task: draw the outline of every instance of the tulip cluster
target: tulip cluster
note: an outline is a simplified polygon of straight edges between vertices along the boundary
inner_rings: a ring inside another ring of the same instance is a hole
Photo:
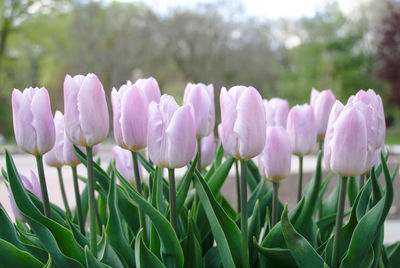
[[[235,246],[223,247],[227,243],[240,243],[236,256],[220,259],[225,267],[239,266],[248,267],[261,260],[255,260],[254,246],[249,238],[260,223],[254,223],[265,216],[267,202],[271,209],[271,220],[265,224],[265,230],[283,228],[283,237],[271,239],[271,248],[278,239],[286,239],[289,224],[284,222],[285,211],[282,215],[282,225],[277,225],[280,216],[278,192],[280,182],[290,174],[292,154],[299,158],[298,205],[302,204],[310,211],[304,214],[311,218],[318,205],[322,208],[322,201],[300,201],[312,196],[316,199],[321,187],[316,181],[304,194],[302,190],[303,170],[303,157],[319,151],[319,166],[322,154],[327,169],[341,178],[337,210],[328,215],[336,214],[334,241],[330,243],[332,258],[328,261],[336,268],[340,261],[340,241],[347,185],[348,180],[355,176],[368,176],[375,166],[382,165],[380,155],[384,145],[386,125],[381,97],[372,90],[361,90],[343,105],[329,89],[320,92],[312,88],[309,104],[297,105],[290,108],[288,101],[278,98],[263,100],[257,88],[244,86],[222,87],[220,94],[221,121],[217,133],[221,144],[216,151],[214,89],[213,85],[187,83],[181,107],[171,95],[162,95],[157,81],[152,77],[127,83],[111,91],[113,133],[116,145],[112,148],[113,163],[106,172],[93,162],[93,155],[109,133],[109,115],[105,92],[97,76],[91,73],[87,75],[66,76],[64,82],[64,113],[56,111],[53,119],[48,92],[45,88],[27,88],[23,92],[13,90],[12,100],[15,139],[22,151],[36,156],[40,184],[32,171],[30,180],[19,173],[20,185],[10,176],[10,199],[16,219],[31,224],[25,207],[21,205],[23,197],[15,198],[14,193],[21,185],[43,201],[45,216],[60,223],[60,213],[50,207],[42,161],[42,155],[47,165],[57,168],[67,221],[74,228],[69,219],[74,219],[78,222],[81,234],[86,236],[84,207],[88,207],[89,221],[89,240],[79,238],[81,242],[89,245],[90,252],[85,252],[87,260],[91,255],[96,262],[97,253],[103,262],[106,240],[118,254],[112,253],[123,259],[123,264],[142,266],[124,247],[134,238],[135,250],[144,250],[134,256],[139,259],[142,253],[156,263],[168,256],[175,256],[175,267],[181,267],[181,244],[172,244],[180,238],[188,248],[207,247],[208,239],[197,240],[204,232],[216,241],[220,254],[225,256]],[[233,214],[226,213],[228,206],[219,191],[233,163],[236,163],[238,214],[229,206]],[[71,213],[66,196],[61,168],[66,165],[72,168],[76,205],[75,213]],[[86,204],[82,204],[76,167],[81,161],[87,168]],[[270,181],[273,187],[268,202],[259,194],[270,186],[263,180],[256,181],[257,177]],[[175,168],[189,167],[179,184],[175,186]],[[228,236],[239,232],[241,237],[231,241]],[[168,169],[168,181],[163,178],[163,168]],[[233,220],[240,217],[240,231]],[[184,239],[181,233],[191,228],[197,229],[185,234]],[[114,186],[116,177],[122,183],[119,187]],[[210,220],[210,226],[205,225],[201,218]],[[158,247],[162,250],[155,253],[148,251]],[[13,172],[12,165],[8,163],[7,172]],[[253,196],[247,198],[249,185]],[[264,210],[254,217],[262,204]],[[164,241],[172,241],[170,250]],[[260,250],[268,257],[273,253]],[[228,159],[221,165],[223,154]],[[228,230],[219,226],[222,221]],[[55,257],[58,266],[62,261]],[[160,238],[163,243],[154,244]],[[194,189],[189,191],[191,181]],[[142,172],[142,163],[147,172]],[[121,235],[126,230],[130,235]],[[169,222],[163,219],[169,215]],[[257,166],[253,161],[257,157]]]

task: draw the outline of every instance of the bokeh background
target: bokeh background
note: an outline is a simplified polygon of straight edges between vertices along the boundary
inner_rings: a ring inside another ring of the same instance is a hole
[[[173,94],[180,102],[186,82],[214,83],[216,104],[221,86],[229,87],[238,84],[251,85],[257,88],[264,98],[279,96],[288,99],[291,104],[308,102],[311,88],[323,89],[331,88],[337,97],[343,101],[360,89],[374,88],[383,97],[388,127],[388,143],[400,143],[400,0],[302,0],[263,0],[171,1],[145,0],[141,1],[31,0],[0,0],[0,133],[3,142],[13,142],[11,103],[12,88],[22,89],[29,86],[45,86],[50,92],[53,110],[63,110],[62,86],[65,74],[96,73],[104,85],[108,98],[113,86],[117,87],[129,80],[151,76],[157,79],[163,93]]]

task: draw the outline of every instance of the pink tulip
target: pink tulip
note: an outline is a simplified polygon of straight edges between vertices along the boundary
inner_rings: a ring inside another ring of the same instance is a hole
[[[139,87],[146,96],[150,104],[153,101],[159,104],[161,95],[160,93],[160,89],[158,83],[155,78],[151,77],[150,77],[146,79],[138,79],[135,83],[135,85]]]
[[[214,93],[214,88],[212,84],[207,85],[207,86],[201,83],[197,84],[188,83],[185,89],[183,101],[183,104],[191,104],[193,107],[196,126],[196,134],[197,138],[199,138],[207,136],[213,131],[215,123],[215,116]]]
[[[55,128],[52,115],[49,96],[47,90],[43,87],[39,89],[30,87],[21,92],[17,89],[13,89],[12,98],[13,124],[16,142],[18,145],[24,152],[35,155],[42,155],[51,150],[55,142]]]
[[[332,140],[334,127],[334,123],[342,111],[344,107],[344,105],[338,100],[337,99],[331,109],[328,121],[327,129],[324,141],[324,151],[323,149],[324,157],[324,162],[329,171],[330,169],[331,145],[330,142]]]
[[[160,103],[152,102],[149,107],[148,138],[147,142],[148,146],[148,151],[150,159],[158,166],[164,168],[179,168],[184,166],[192,160],[196,149],[196,128],[191,105],[183,105],[180,108],[172,96],[166,95],[161,96]]]
[[[147,146],[148,103],[146,96],[137,85],[122,85],[118,92],[114,87],[111,93],[113,112],[114,130],[114,134],[117,144],[123,148],[133,151],[139,151]]]
[[[204,168],[211,164],[212,161],[214,156],[215,145],[215,141],[214,132],[210,132],[212,133],[208,136],[202,138],[201,141],[201,167]]]
[[[312,89],[310,100],[310,103],[313,108],[316,121],[317,131],[317,135],[319,139],[323,139],[325,135],[327,127],[330,112],[333,105],[336,99],[334,95],[330,89],[324,90],[320,92],[313,88]]]
[[[340,175],[345,176],[356,176],[368,172],[373,163],[377,138],[375,130],[377,123],[377,118],[372,107],[361,102],[347,104],[340,112],[340,105],[335,104],[332,110],[329,121],[327,134],[325,138],[324,160],[327,168]]]
[[[377,126],[375,131],[377,132],[377,138],[376,149],[380,148],[385,142],[386,126],[384,111],[382,100],[380,95],[376,94],[374,90],[370,89],[368,91],[360,90],[355,96],[351,96],[348,101],[348,104],[358,102],[362,102],[368,105],[371,105],[376,115],[377,119]]]
[[[78,75],[73,77],[66,75],[64,82],[64,102],[65,130],[69,139],[70,139],[73,144],[78,145],[91,147],[103,141],[107,136],[109,128],[109,117],[106,99],[103,87],[101,83],[95,74],[90,73],[86,76]]]
[[[265,144],[266,128],[265,110],[263,104],[261,96],[254,87],[236,86],[227,91],[223,86],[220,96],[221,116],[221,124],[222,132],[221,138],[224,149],[227,154],[237,159],[248,160],[260,154]]]
[[[56,131],[56,138],[54,147],[47,153],[44,155],[44,159],[47,165],[49,166],[56,167],[60,167],[64,165],[64,140],[65,136],[64,125],[64,119],[63,115],[60,111],[56,111],[54,118],[54,123]]]
[[[19,175],[24,187],[31,192],[41,200],[42,200],[42,198],[40,186],[38,179],[33,171],[31,169],[30,173],[30,177],[29,179],[20,173]],[[13,195],[10,188],[9,189],[9,195],[11,207],[12,210],[16,219],[21,221],[25,221],[25,220],[19,211],[19,210],[16,205]]]
[[[134,173],[132,157],[132,152],[128,150],[122,149],[121,147],[117,146],[113,146],[112,151],[113,158],[115,159],[115,164],[116,168],[121,175],[126,179],[131,182],[134,182]],[[141,170],[140,161],[139,163],[139,170]]]
[[[297,105],[293,107],[290,111],[288,116],[287,127],[287,131],[289,135],[291,143],[292,151],[293,155],[303,156],[308,154],[312,152],[315,146],[317,139],[317,135],[316,124],[313,110],[311,106],[307,104],[302,105]]]
[[[287,101],[283,99],[277,98],[273,98],[269,100],[264,99],[263,102],[265,110],[267,126],[280,126],[284,128],[286,128],[288,114],[289,112],[289,105]]]
[[[265,146],[261,154],[257,157],[258,161],[258,165],[260,172],[264,178],[270,180],[274,182],[278,182],[288,176],[290,172],[291,164],[291,154],[292,154],[289,136],[284,128],[280,126],[274,127],[268,127],[267,130]]]

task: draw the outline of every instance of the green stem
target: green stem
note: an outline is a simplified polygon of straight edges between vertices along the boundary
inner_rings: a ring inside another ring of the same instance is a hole
[[[245,160],[240,160],[241,166],[241,221],[241,236],[243,252],[243,259],[244,267],[249,267],[249,262],[248,241],[248,224],[247,219],[248,221],[247,202],[247,161]]]
[[[273,186],[273,195],[272,212],[272,228],[278,221],[278,196],[279,182],[272,182]]]
[[[82,234],[85,235],[85,223],[83,217],[82,206],[81,201],[79,188],[78,181],[77,169],[76,166],[71,166],[73,177],[74,190],[75,194],[76,206],[78,217],[78,223]]]
[[[321,138],[321,140],[320,138],[318,142],[319,146],[319,150],[322,152],[323,151],[323,147],[324,139]]]
[[[90,249],[92,254],[96,257],[97,257],[97,244],[96,227],[97,229],[96,222],[96,209],[95,188],[95,184],[93,172],[93,158],[92,147],[87,146],[89,147],[86,147],[87,157],[87,164],[88,186],[88,198],[89,215],[90,229]]]
[[[169,168],[168,170],[169,186],[169,191],[170,211],[170,220],[171,224],[177,234],[177,216],[176,197],[175,180],[175,176],[174,169]]]
[[[197,162],[197,168],[201,175],[201,143],[201,138],[198,138],[197,141],[197,153],[198,157]],[[196,191],[194,196],[192,208],[195,212],[196,211],[198,202],[198,196]]]
[[[240,186],[240,180],[239,169],[238,160],[235,159],[235,165],[236,179],[236,183],[237,199],[237,205],[238,213],[240,213],[241,209]]]
[[[139,165],[138,161],[137,152],[132,151],[132,156],[134,172],[136,188],[138,192],[142,195],[142,188],[140,174],[139,169]],[[142,209],[142,208],[139,207],[139,218],[140,226],[143,230],[143,235],[144,243],[147,244],[147,235],[146,228],[145,215]]]
[[[44,207],[44,215],[50,218],[51,218],[51,214],[50,205],[47,188],[46,184],[44,171],[43,164],[43,159],[41,155],[36,155],[36,160],[39,178],[40,183],[41,191]]]
[[[61,193],[65,209],[67,215],[71,220],[71,213],[69,207],[68,201],[66,195],[64,186],[62,172],[61,167],[58,167],[57,169]]]
[[[360,191],[361,189],[364,185],[365,178],[365,174],[361,174],[360,176],[359,189]]]
[[[302,188],[303,172],[303,156],[299,156],[299,175],[298,190],[298,194],[297,201],[299,202],[301,200],[302,192]]]
[[[336,268],[339,267],[340,259],[340,247],[341,233],[343,221],[344,208],[346,196],[347,184],[347,177],[345,176],[340,176],[341,180],[340,187],[340,194],[338,202],[338,207],[337,212],[335,229],[334,244],[332,258],[332,268]]]

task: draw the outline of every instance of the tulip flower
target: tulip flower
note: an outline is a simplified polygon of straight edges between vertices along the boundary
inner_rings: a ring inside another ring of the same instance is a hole
[[[201,170],[202,164],[202,149],[201,138],[209,135],[213,131],[215,122],[214,90],[213,84],[207,85],[200,83],[196,84],[188,83],[184,91],[183,104],[191,104],[193,108],[196,127],[196,135],[198,140],[197,144],[198,144],[197,148],[198,158],[197,166],[199,170]]]
[[[191,105],[184,105],[179,107],[172,96],[167,95],[163,95],[160,100],[160,104],[153,102],[149,105],[149,111],[148,136],[147,140],[149,157],[156,165],[162,168],[179,168],[184,166],[191,161],[196,150],[196,143],[195,124]]]
[[[373,107],[362,102],[349,103],[343,108],[339,102],[336,102],[332,109],[329,120],[325,139],[324,160],[328,168],[340,176],[341,180],[336,222],[333,253],[332,258],[332,267],[338,267],[340,259],[339,253],[340,251],[340,234],[342,229],[344,208],[347,185],[347,178],[350,176],[357,176],[366,172],[370,167],[376,148],[377,135],[375,130],[377,126],[377,118]]]
[[[18,145],[24,152],[35,155],[42,155],[51,150],[55,142],[55,128],[52,115],[49,96],[47,91],[44,87],[40,88],[33,88],[31,87],[26,89],[22,92],[17,89],[14,89],[12,95],[12,100],[13,122],[16,142]]]
[[[348,101],[348,104],[358,102],[362,102],[368,105],[371,105],[376,115],[377,121],[377,126],[375,131],[377,132],[377,136],[376,149],[381,148],[385,141],[386,125],[383,104],[380,95],[376,94],[374,90],[370,89],[368,91],[360,90],[355,96],[351,96]]]
[[[248,160],[260,154],[265,144],[266,126],[265,111],[261,97],[257,90],[253,87],[235,86],[228,91],[223,87],[221,91],[220,99],[221,113],[221,124],[222,132],[221,138],[223,146],[228,155],[243,160]]]
[[[176,198],[175,180],[174,169],[182,167],[189,163],[193,159],[196,149],[196,128],[191,105],[183,105],[180,108],[172,96],[163,95],[158,103],[152,102],[149,107],[148,140],[147,139],[149,157],[156,165],[162,168],[168,168],[169,180],[169,187],[170,205],[171,209],[170,218],[172,225],[177,232],[177,221]]]
[[[291,146],[293,154],[299,156],[299,173],[298,196],[298,201],[300,201],[302,193],[303,164],[303,157],[308,154],[312,152],[316,146],[317,136],[317,132],[315,119],[314,112],[311,106],[307,104],[302,105],[297,105],[292,108],[289,113],[288,117],[287,126],[286,128],[290,138]]]
[[[263,102],[265,110],[267,126],[280,126],[284,128],[286,128],[288,114],[289,112],[289,106],[288,101],[280,98],[273,98],[269,100],[270,101],[264,99]]]
[[[241,232],[243,248],[247,249],[248,242],[247,231],[247,220],[248,216],[247,209],[247,161],[261,153],[265,145],[266,125],[265,111],[261,96],[254,87],[236,86],[227,91],[223,86],[220,96],[221,116],[221,138],[224,149],[229,155],[241,160],[241,185],[240,189],[241,215]],[[244,250],[242,257],[247,266],[249,262],[248,250]]]
[[[43,87],[41,88],[27,88],[22,93],[15,88],[12,94],[13,123],[14,127],[16,142],[23,151],[35,155],[37,165],[41,188],[42,197],[44,205],[44,216],[51,217],[50,205],[43,166],[43,159],[42,155],[51,150],[55,143],[55,128],[51,110],[49,95],[46,89]]]
[[[138,79],[135,83],[135,85],[139,87],[146,96],[150,104],[153,101],[157,103],[159,103],[161,95],[160,93],[160,89],[158,83],[155,78],[151,77],[150,77],[146,79]]]
[[[134,171],[133,166],[132,155],[130,151],[128,150],[122,149],[121,147],[117,146],[113,146],[112,151],[112,155],[115,160],[115,166],[119,173],[126,179],[131,182],[134,182]]]
[[[195,121],[196,127],[196,134],[197,138],[206,137],[213,131],[215,122],[215,117],[214,94],[214,88],[212,84],[208,85],[205,85],[201,83],[197,84],[188,83],[185,89],[183,100],[183,104],[191,104],[193,107]]]
[[[324,90],[320,92],[313,87],[310,98],[310,104],[313,108],[316,122],[317,134],[318,139],[321,140],[324,138],[326,131],[330,112],[333,105],[336,99],[334,95],[330,89]],[[322,149],[322,141],[320,146]]]
[[[70,139],[73,144],[87,147],[91,147],[103,141],[107,136],[109,128],[109,115],[103,86],[95,74],[90,73],[86,76],[78,75],[73,77],[66,75],[64,82],[64,102],[65,130],[69,139]]]
[[[95,74],[90,73],[86,76],[78,75],[73,77],[66,75],[64,82],[64,115],[65,131],[68,137],[73,144],[78,145],[85,146],[87,153],[88,191],[88,200],[90,228],[90,249],[95,258],[97,255],[96,216],[95,212],[96,206],[96,201],[94,193],[93,158],[93,146],[103,141],[107,136],[109,128],[109,117],[106,99],[103,87],[101,83]]]
[[[21,180],[24,187],[31,192],[41,200],[42,200],[42,198],[41,189],[39,184],[38,179],[34,172],[31,169],[30,174],[30,178],[27,177],[20,173],[19,172],[19,176]],[[17,208],[10,186],[9,188],[9,195],[11,207],[12,210],[16,219],[21,221],[25,221],[24,217],[21,214],[18,208]]]
[[[284,128],[279,126],[277,127],[267,127],[266,141],[265,146],[261,154],[257,157],[259,169],[261,174],[264,178],[273,182],[278,182],[288,176],[290,172],[291,162],[291,149],[290,140],[289,136]]]
[[[209,165],[210,165],[212,161],[214,156],[215,146],[215,141],[214,132],[211,132],[211,134],[201,139],[201,167],[204,168]]]
[[[145,94],[141,91],[139,87],[135,85],[123,85],[118,92],[114,87],[111,94],[113,110],[114,132],[115,139],[118,145],[123,148],[132,151],[138,151],[146,147],[147,144],[148,100]]]
[[[283,179],[288,176],[290,172],[291,162],[291,149],[290,140],[289,136],[284,128],[280,126],[275,127],[268,127],[267,130],[265,146],[263,151],[257,158],[260,172],[264,178],[271,181],[273,185],[274,192],[273,192],[272,215],[272,226],[276,224],[278,220],[277,209],[278,201],[278,197],[279,181]]]
[[[64,141],[65,137],[64,124],[64,120],[63,115],[60,111],[56,111],[54,118],[54,123],[56,131],[56,139],[55,146],[49,152],[45,154],[44,159],[47,165],[57,168],[58,175],[61,194],[66,212],[69,218],[71,218],[71,213],[69,208],[68,201],[66,196],[61,168],[64,164],[64,155],[63,157],[64,149]]]

